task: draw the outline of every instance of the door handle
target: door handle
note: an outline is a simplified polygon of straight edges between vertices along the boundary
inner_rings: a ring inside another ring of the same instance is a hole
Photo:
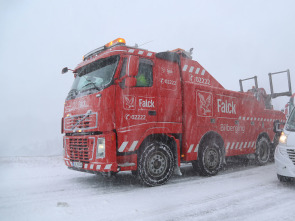
[[[152,116],[156,116],[156,111],[148,111],[148,114]]]

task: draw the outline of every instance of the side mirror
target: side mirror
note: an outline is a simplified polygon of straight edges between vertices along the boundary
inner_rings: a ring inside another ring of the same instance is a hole
[[[123,81],[120,79],[114,79],[114,84],[117,85],[121,83]]]
[[[69,69],[66,67],[63,68],[61,73],[63,74],[67,73]]]
[[[70,71],[74,72],[74,70],[67,68],[69,67],[64,67],[66,68],[63,68],[61,74],[65,74],[66,73],[70,70]]]
[[[282,130],[283,132],[283,127],[285,124],[286,123],[281,123],[277,120],[275,121],[274,121],[273,125],[273,129],[274,133],[278,133],[281,134]]]
[[[125,80],[125,86],[128,87],[135,87],[137,82],[137,79],[133,77],[127,77]]]
[[[136,76],[138,72],[139,62],[139,57],[135,56],[128,56],[127,60],[126,71],[126,75],[130,77],[132,77]]]

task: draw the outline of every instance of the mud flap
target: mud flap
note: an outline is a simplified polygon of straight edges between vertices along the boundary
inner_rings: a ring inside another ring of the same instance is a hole
[[[177,140],[174,136],[173,139],[175,140],[177,148],[176,146],[175,156],[175,160],[176,158],[175,162],[174,175],[182,176],[182,174],[180,170],[180,142],[178,138]]]
[[[182,174],[180,170],[180,167],[177,165],[175,165],[174,171],[174,175],[182,176]]]

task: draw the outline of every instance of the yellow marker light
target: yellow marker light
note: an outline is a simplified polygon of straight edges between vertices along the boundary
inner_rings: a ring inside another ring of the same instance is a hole
[[[71,116],[69,115],[71,114],[67,114],[67,117]]]
[[[106,44],[105,47],[111,47],[112,45],[119,44],[119,43],[126,44],[126,43],[125,39],[121,38],[118,38]]]
[[[82,130],[78,130],[78,132],[82,132]]]

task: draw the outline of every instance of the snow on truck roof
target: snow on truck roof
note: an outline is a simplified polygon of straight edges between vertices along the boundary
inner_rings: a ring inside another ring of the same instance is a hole
[[[75,72],[80,68],[96,60],[112,55],[120,53],[127,53],[144,56],[153,58],[155,54],[155,52],[147,51],[149,50],[139,48],[135,46],[127,46],[126,43],[125,39],[121,38],[118,38],[100,47],[89,52],[83,56],[83,61],[76,67],[74,72]]]
[[[118,38],[100,47],[89,52],[83,56],[83,61],[75,68],[74,72],[77,72],[78,69],[96,60],[114,55],[125,53],[126,54],[138,55],[153,59],[154,57],[176,63],[181,64],[181,69],[185,76],[183,80],[189,81],[193,83],[197,83],[197,85],[199,81],[208,81],[210,86],[224,88],[210,73],[196,61],[192,59],[192,48],[189,52],[179,48],[171,51],[159,52],[152,52],[146,49],[138,48],[138,46],[130,46],[126,45],[126,40],[122,38]]]
[[[83,56],[83,61],[76,67],[74,72],[75,72],[80,68],[94,61],[105,57],[110,55],[111,54],[116,54],[124,52],[124,53],[128,53],[136,55],[139,55],[152,58],[155,56],[160,59],[168,60],[172,62],[179,62],[180,60],[180,55],[185,58],[188,59],[192,59],[190,52],[186,52],[185,50],[178,48],[174,50],[170,51],[155,53],[157,52],[152,52],[146,49],[138,48],[138,46],[130,46],[126,45],[126,40],[122,38],[118,38],[100,47],[89,52]]]

